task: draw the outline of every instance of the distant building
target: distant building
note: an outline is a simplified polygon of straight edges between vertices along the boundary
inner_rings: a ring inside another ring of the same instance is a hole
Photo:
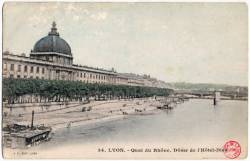
[[[21,55],[15,55],[7,51],[3,53],[3,78],[13,78],[36,79],[59,80],[81,81],[87,83],[119,84],[123,85],[138,86],[145,86],[154,87],[165,88],[165,82],[156,80],[147,75],[142,76],[134,74],[122,73],[117,73],[114,69],[110,70],[101,69],[78,65],[73,64],[73,57],[70,46],[65,40],[61,38],[57,30],[55,21],[53,22],[51,30],[48,35],[42,38],[36,42],[28,58],[23,52]]]

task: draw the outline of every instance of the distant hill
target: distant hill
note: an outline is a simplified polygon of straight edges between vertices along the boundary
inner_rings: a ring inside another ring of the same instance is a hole
[[[170,88],[177,90],[200,90],[211,91],[215,90],[230,91],[236,91],[246,93],[248,92],[248,87],[244,86],[236,86],[224,84],[219,84],[201,83],[196,83],[178,82],[174,82],[172,83],[166,83],[166,85],[169,89]]]

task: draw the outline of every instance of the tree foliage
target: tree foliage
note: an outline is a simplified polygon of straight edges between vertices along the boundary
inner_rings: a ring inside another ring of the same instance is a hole
[[[104,84],[100,84],[94,83],[96,84],[85,83],[78,81],[51,80],[29,79],[12,79],[8,78],[3,80],[3,98],[9,102],[7,103],[18,103],[27,102],[25,99],[27,96],[35,98],[28,102],[50,102],[57,101],[55,102],[66,101],[81,101],[84,99],[88,99],[93,96],[96,99],[104,98],[107,99],[133,98],[138,98],[155,96],[165,96],[169,95],[172,91],[171,89],[162,88],[146,87],[136,86],[118,85]]]

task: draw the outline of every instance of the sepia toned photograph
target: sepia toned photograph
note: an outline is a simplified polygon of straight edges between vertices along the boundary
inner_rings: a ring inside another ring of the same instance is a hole
[[[2,118],[2,155],[4,159],[148,159],[246,159],[248,154],[248,9],[246,3],[167,2],[61,2],[6,2],[2,6]]]

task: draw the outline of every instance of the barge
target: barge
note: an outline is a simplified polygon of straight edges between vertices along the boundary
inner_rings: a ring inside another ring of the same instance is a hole
[[[11,124],[7,124],[7,125],[3,127],[3,144],[5,147],[12,148],[26,148],[35,145],[39,144],[40,142],[47,141],[51,138],[52,129],[51,127],[47,127],[43,125],[39,125],[35,126],[33,125],[34,119],[34,111],[32,111],[32,115],[31,126],[27,125]]]
[[[7,125],[7,126],[3,128],[3,144],[5,147],[12,148],[26,148],[31,146],[36,145],[43,141],[47,141],[51,138],[51,134],[52,128],[43,126],[43,125],[31,127],[23,125],[13,124],[11,125]]]

